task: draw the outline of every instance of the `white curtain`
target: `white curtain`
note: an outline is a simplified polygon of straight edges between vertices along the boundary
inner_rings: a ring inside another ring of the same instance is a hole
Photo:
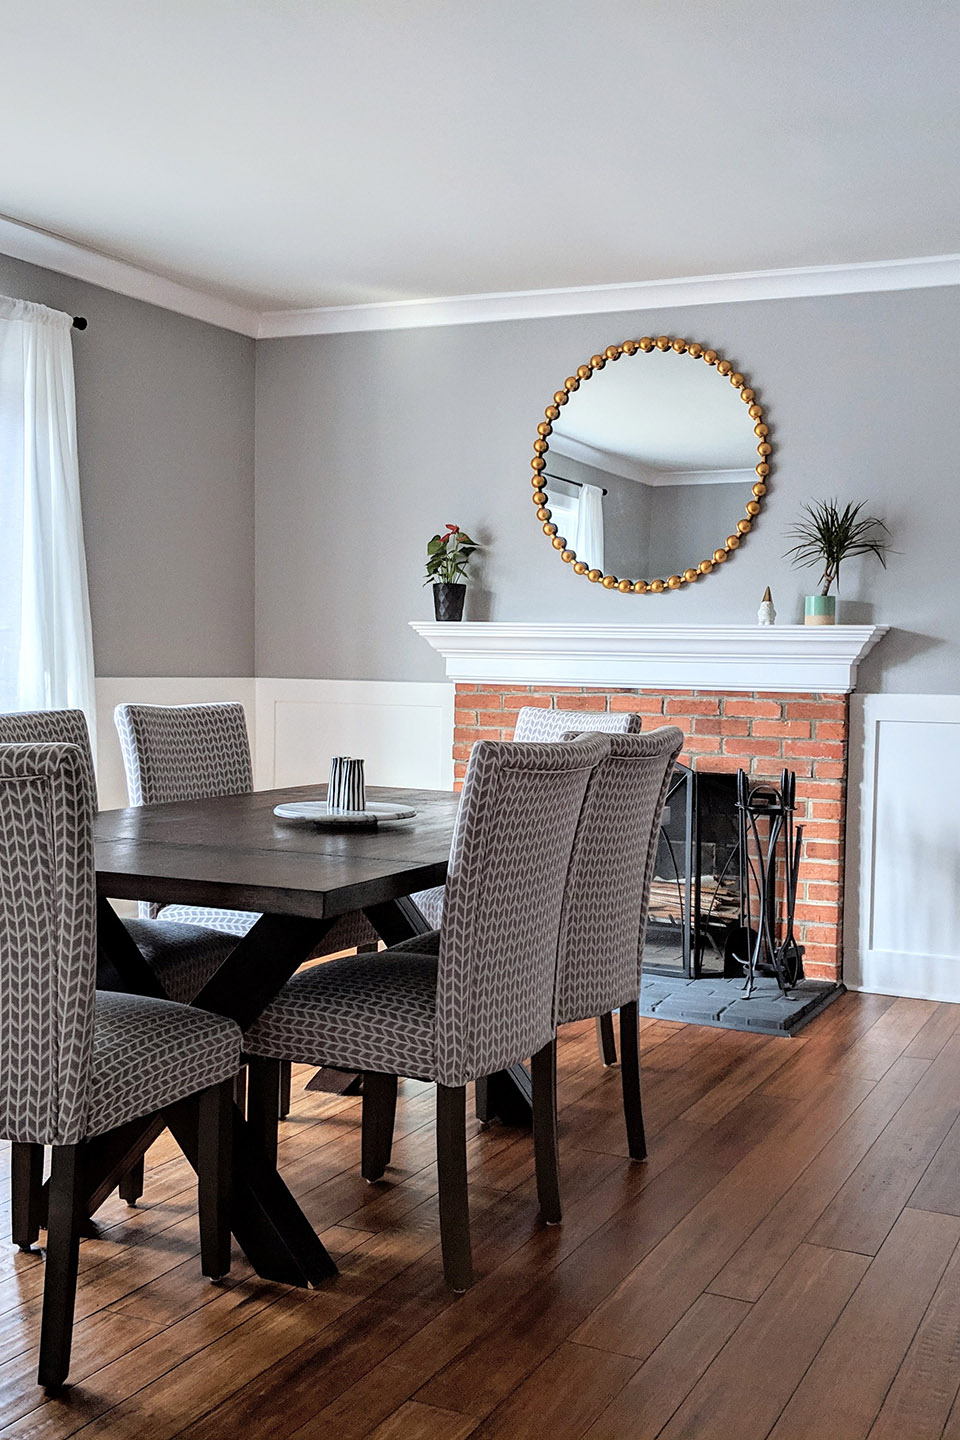
[[[30,302],[0,297],[0,710],[83,708],[95,739],[93,651],[80,502],[71,326],[71,317]]]
[[[601,487],[584,484],[580,488],[577,515],[576,539],[573,546],[579,559],[584,560],[590,568],[604,569],[604,534]]]

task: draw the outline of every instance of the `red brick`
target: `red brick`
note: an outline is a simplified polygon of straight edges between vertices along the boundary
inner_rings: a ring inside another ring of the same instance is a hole
[[[804,970],[807,977],[814,980],[821,980],[836,981],[839,977],[838,964],[836,960],[824,963],[808,962],[805,955],[804,960]]]
[[[607,708],[607,699],[605,695],[594,692],[577,695],[571,695],[565,698],[563,705],[556,708],[595,712],[605,712]]]
[[[805,800],[816,799],[838,799],[842,794],[842,785],[837,781],[810,781],[801,787],[801,798]]]
[[[832,820],[839,821],[843,814],[843,807],[838,800],[814,800],[808,810],[816,820]]]
[[[845,746],[838,742],[811,740],[786,740],[784,744],[784,755],[809,756],[816,759],[843,760]]]
[[[467,761],[470,755],[471,745],[464,743],[455,743],[453,747],[453,755],[455,760]]]
[[[717,716],[720,712],[720,700],[704,698],[687,698],[682,700],[678,699],[666,699],[664,706],[664,713],[669,716],[681,716],[710,715]]]
[[[844,779],[846,768],[842,762],[818,760],[813,765],[813,773],[819,778],[831,778]]]
[[[826,883],[822,882],[811,882],[806,885],[806,900],[813,902],[824,902],[835,903],[839,900],[840,892],[839,882]]]
[[[801,873],[808,881],[821,880],[828,880],[837,884],[840,870],[839,863],[820,862],[811,864],[805,856],[801,859]]]
[[[689,751],[718,754],[719,750],[719,743],[717,737],[687,734],[684,748]]]
[[[817,720],[816,725],[816,734],[818,739],[829,740],[845,740],[847,736],[847,725],[841,722]]]
[[[503,706],[505,710],[515,711],[527,707],[533,707],[547,709],[551,708],[551,697],[547,695],[522,693],[518,694],[511,694],[503,696]]]
[[[813,840],[808,843],[805,838],[804,847],[806,856],[811,860],[835,861],[839,859],[839,853],[840,849],[838,840],[831,842],[820,840]]]
[[[735,773],[742,767],[742,763],[737,759],[730,757],[701,755],[697,757],[694,767],[698,772],[717,773]]]
[[[796,720],[778,721],[754,720],[752,732],[755,736],[767,736],[805,738],[810,738],[811,728],[809,722]]]
[[[632,712],[651,715],[663,715],[663,703],[662,698],[621,694],[615,694],[610,697],[609,710],[619,712]]]
[[[751,737],[746,739],[724,739],[723,744],[723,753],[731,755],[755,757],[762,756],[779,756],[781,752],[781,741],[770,739],[756,739]]]
[[[454,741],[472,743],[477,740],[497,740],[501,738],[501,728],[476,728],[464,726],[463,727],[455,726],[454,731]]]
[[[487,690],[465,689],[457,685],[455,693],[455,705],[465,708],[477,709],[482,708],[501,708],[498,693]]]
[[[743,719],[732,719],[700,716],[693,720],[693,729],[695,733],[718,736],[726,735],[744,737],[750,733],[750,721]]]
[[[513,716],[502,710],[483,710],[477,712],[476,725],[480,728],[491,727],[501,729],[512,724]]]
[[[475,710],[455,708],[454,715],[454,720],[456,725],[463,725],[476,726],[478,712]]]
[[[837,918],[837,907],[833,905],[818,905],[810,902],[798,900],[796,908],[796,919],[801,923],[807,923],[820,921],[829,924],[836,924]]]
[[[829,699],[815,700],[808,696],[788,700],[786,713],[789,718],[818,720],[829,720],[846,721],[846,702],[842,700]]]
[[[730,696],[724,702],[724,715],[737,717],[778,719],[781,715],[781,706],[779,701],[751,699],[742,699],[736,696]]]

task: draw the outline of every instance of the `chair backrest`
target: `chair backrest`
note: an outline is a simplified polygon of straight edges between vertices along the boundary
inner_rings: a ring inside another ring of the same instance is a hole
[[[0,1136],[12,1141],[69,1144],[82,1138],[88,1091],[96,968],[96,900],[88,758],[82,747],[68,744],[15,744],[0,746]]]
[[[684,744],[683,732],[675,727],[663,727],[645,734],[609,737],[610,755],[594,770],[587,789],[574,842],[560,934],[557,991],[557,1024],[602,1015],[639,996],[640,972],[647,911],[662,812],[675,761]]]
[[[594,735],[569,743],[476,742],[470,755],[450,856],[440,940],[437,1000],[438,1079],[446,1085],[459,1085],[505,1067],[535,1052],[551,1039],[560,918],[573,842],[587,785],[594,768],[609,753],[610,737]]]
[[[640,733],[642,717],[635,712],[587,712],[569,709],[549,709],[527,706],[518,709],[513,738],[515,742],[550,742],[560,740],[566,733],[583,731],[624,734]]]
[[[97,806],[97,791],[94,764],[87,720],[83,711],[74,709],[25,712],[0,713],[0,745],[17,744],[74,744],[82,753],[87,781],[89,785],[92,807],[95,813]]]
[[[252,765],[243,706],[237,702],[175,706],[124,704],[115,709],[115,721],[120,739],[130,802],[134,806],[248,793],[253,789]]]

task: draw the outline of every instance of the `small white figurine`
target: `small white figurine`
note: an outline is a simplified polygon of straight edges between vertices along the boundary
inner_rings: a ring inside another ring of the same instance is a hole
[[[767,585],[758,612],[758,624],[761,626],[771,626],[775,624],[776,617],[776,613],[772,599],[771,590]]]

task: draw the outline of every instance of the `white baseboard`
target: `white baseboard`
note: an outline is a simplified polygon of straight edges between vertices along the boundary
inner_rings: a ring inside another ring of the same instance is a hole
[[[859,695],[852,697],[847,828],[848,845],[844,948],[844,979],[851,989],[960,1003],[960,811],[955,777],[960,769],[960,695]]]
[[[127,804],[125,779],[112,711],[119,702],[136,702],[168,705],[237,700],[244,704],[253,755],[256,787],[261,789],[326,780],[332,754],[349,753],[365,757],[367,783],[449,790],[453,784],[452,750],[454,689],[450,683],[433,683],[218,677],[102,677],[97,679],[98,783],[101,808],[115,808]]]

